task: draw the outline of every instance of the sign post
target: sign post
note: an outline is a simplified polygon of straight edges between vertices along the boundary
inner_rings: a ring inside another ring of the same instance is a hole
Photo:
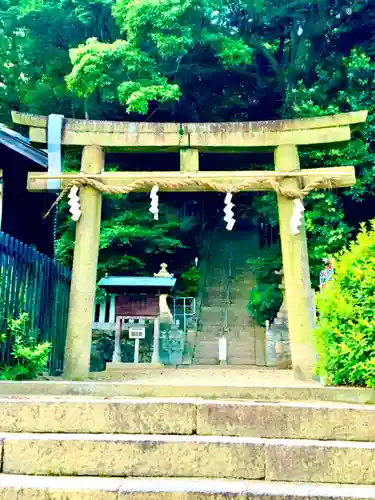
[[[139,355],[140,339],[145,339],[145,327],[136,326],[135,328],[134,326],[129,328],[129,338],[131,339],[135,339],[134,356],[134,363],[137,364],[139,363]]]

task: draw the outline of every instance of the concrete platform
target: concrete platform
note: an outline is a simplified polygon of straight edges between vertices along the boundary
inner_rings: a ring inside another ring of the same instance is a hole
[[[221,479],[261,479],[269,481],[317,483],[321,482],[347,484],[375,484],[375,443],[338,441],[267,439],[253,437],[145,435],[71,434],[7,434],[0,436],[3,445],[2,460],[2,471],[7,474],[18,474],[60,476],[163,477],[187,477]]]
[[[52,396],[32,397],[16,397],[0,398],[0,432],[15,433],[62,433],[149,434],[200,435],[301,439],[361,441],[375,441],[375,406],[325,402],[279,402],[228,401],[205,400],[194,398],[175,399],[171,398],[120,399],[116,398],[91,398],[78,396],[50,397]]]
[[[320,484],[308,485],[304,484],[272,483],[260,481],[212,480],[205,479],[177,478],[164,479],[154,478],[134,478],[122,479],[91,477],[40,477],[0,474],[0,500],[119,500],[127,498],[138,500],[225,500],[231,498],[261,500],[364,500],[375,499],[375,486],[359,486]]]

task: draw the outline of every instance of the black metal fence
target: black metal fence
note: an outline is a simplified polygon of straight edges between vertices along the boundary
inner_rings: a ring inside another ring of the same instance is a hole
[[[0,333],[7,331],[7,325],[9,318],[18,318],[21,313],[27,313],[30,321],[30,328],[37,332],[37,340],[41,342],[49,341],[52,345],[49,363],[49,373],[57,374],[62,372],[67,322],[69,294],[71,275],[71,270],[18,240],[0,231]],[[0,344],[0,364],[6,364],[9,359],[12,348],[10,338]]]

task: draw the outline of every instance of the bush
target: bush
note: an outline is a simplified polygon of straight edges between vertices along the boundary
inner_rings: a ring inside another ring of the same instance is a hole
[[[349,247],[338,254],[334,260],[334,281],[328,283],[318,298],[317,303],[319,319],[316,335],[317,349],[319,356],[317,367],[317,373],[322,376],[326,376],[329,382],[335,385],[357,385],[375,388],[375,323],[374,319],[375,303],[375,219],[371,224],[371,231],[362,225],[356,240],[351,243]]]
[[[106,367],[106,363],[112,361],[113,354],[114,348],[114,340],[113,333],[104,331],[101,330],[95,333],[92,343],[91,348],[90,371],[95,372],[104,371]]]
[[[0,339],[2,342],[9,341],[12,347],[10,360],[6,365],[0,368],[0,379],[11,380],[29,380],[34,379],[45,370],[48,362],[51,344],[47,342],[41,343],[37,343],[37,332],[29,328],[29,318],[27,314],[23,313],[16,319],[9,319],[8,324],[8,331],[0,334]]]
[[[282,294],[279,288],[281,277],[276,272],[282,268],[281,252],[279,246],[275,246],[262,250],[247,262],[251,267],[251,272],[254,278],[256,285],[249,291],[249,301],[247,309],[251,317],[260,325],[264,325],[265,321],[274,319],[282,303]]]
[[[282,303],[282,292],[277,284],[257,284],[249,291],[249,302],[247,308],[247,310],[252,318],[260,325],[264,325],[265,321],[274,319],[278,312]]]
[[[200,278],[200,270],[195,266],[191,266],[188,270],[181,274],[182,285],[184,289],[183,295],[190,296],[197,296],[199,290]]]

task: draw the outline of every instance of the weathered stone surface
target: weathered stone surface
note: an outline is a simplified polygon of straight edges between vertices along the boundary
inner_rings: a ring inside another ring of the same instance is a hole
[[[191,403],[182,400],[174,402],[165,400],[146,399],[128,400],[99,400],[79,398],[71,399],[44,399],[32,398],[28,399],[2,398],[0,402],[0,432],[83,433],[172,434],[192,434],[195,427],[195,406]]]
[[[375,487],[369,486],[329,485],[324,484],[308,485],[281,483],[269,483],[265,481],[215,480],[185,478],[179,479],[135,478],[121,479],[99,478],[39,477],[32,476],[0,475],[0,500],[122,500],[126,498],[137,500],[226,500],[230,498],[261,500],[265,499],[272,500],[366,500],[375,498]]]
[[[350,484],[375,484],[375,443],[348,442],[340,441],[335,442],[331,441],[287,440],[269,440],[265,446],[266,472],[265,480],[272,481],[305,482],[316,482]]]
[[[117,500],[119,489],[123,482],[121,479],[97,478],[48,477],[40,477],[9,475],[0,475],[0,500]]]
[[[210,375],[211,384],[198,384],[194,381],[181,383],[168,383],[168,372],[164,383],[147,383],[143,381],[133,380],[129,382],[94,381],[77,382],[65,381],[50,381],[12,382],[0,381],[0,395],[7,396],[24,395],[28,396],[33,395],[68,396],[72,395],[110,398],[115,397],[192,397],[234,399],[246,399],[258,401],[332,401],[354,403],[375,403],[375,391],[371,389],[359,388],[347,388],[323,387],[317,384],[274,386],[269,386],[270,380],[265,380],[263,384],[253,382],[253,375],[249,372],[247,384],[230,382],[218,383],[214,371]],[[186,377],[186,371],[181,375]],[[99,377],[104,374],[95,374]]]
[[[102,381],[106,376],[106,372],[90,374],[95,380],[75,382],[56,379],[45,381],[34,381],[18,382],[0,381],[0,395],[7,396],[22,395],[26,396],[37,395],[64,396],[86,396],[107,398],[140,397],[175,397],[179,398],[190,397],[233,399],[247,399],[257,401],[329,401],[355,403],[375,403],[375,391],[371,389],[342,387],[325,387],[313,382],[305,383],[294,381],[292,373],[288,370],[260,369],[246,369],[214,367],[210,367],[206,369],[190,369],[185,370],[161,369],[144,369],[128,370],[121,373],[115,373],[117,381]]]
[[[274,403],[208,401],[197,404],[197,433],[204,435],[217,435],[248,436],[270,438],[310,439],[361,441],[375,441],[375,407],[370,405],[361,405],[329,403],[304,402]]]
[[[4,441],[3,472],[9,474],[86,475],[124,476],[193,477],[256,479],[264,477],[264,454],[262,441],[256,438],[186,436],[100,435],[23,434],[6,436]]]
[[[169,133],[180,133],[181,126],[186,133],[194,132],[207,133],[242,132],[271,130],[275,131],[284,130],[295,130],[318,129],[324,127],[331,127],[361,123],[367,119],[368,112],[366,110],[309,118],[285,120],[258,121],[242,122],[221,122],[191,123],[183,123],[129,122],[113,121],[91,120],[85,120],[66,118],[64,123],[66,130],[73,130],[81,132],[89,131],[94,132],[122,132],[126,131],[131,132],[162,134]],[[47,128],[48,121],[48,117],[44,116],[25,113],[12,110],[12,116],[13,122],[19,124],[34,127]]]
[[[213,435],[300,439],[345,440],[352,441],[375,441],[375,407],[371,405],[359,405],[323,402],[279,402],[281,403],[242,401],[204,401],[197,399],[156,399],[152,398],[138,399],[86,399],[82,397],[60,398],[0,398],[0,432],[73,433],[152,434]]]
[[[126,479],[120,489],[120,500],[125,496],[130,495],[138,500],[198,500],[202,499],[226,500],[233,497],[241,499],[250,498],[254,500],[266,499],[271,500],[336,500],[350,499],[354,500],[374,498],[375,487],[317,484],[313,485],[284,483],[271,483],[264,481],[239,481],[196,479],[151,479]]]

